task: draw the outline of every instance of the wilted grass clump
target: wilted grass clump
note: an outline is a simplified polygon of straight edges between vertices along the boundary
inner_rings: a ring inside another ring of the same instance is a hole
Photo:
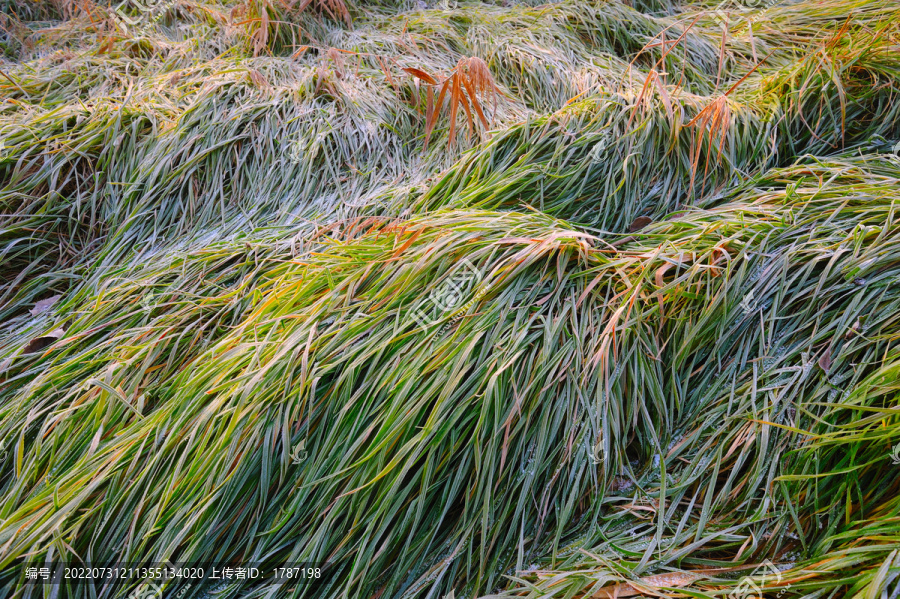
[[[495,3],[179,2],[169,6],[10,2],[0,91],[0,595],[14,597],[124,597],[149,591],[141,579],[42,586],[26,580],[26,569],[76,564],[326,564],[326,583],[282,585],[265,581],[165,582],[158,591],[174,597],[516,597],[735,596],[753,585],[779,597],[893,597],[900,577],[898,366],[900,161],[893,150],[900,137],[897,7],[887,1],[804,1],[722,10],[707,3]]]

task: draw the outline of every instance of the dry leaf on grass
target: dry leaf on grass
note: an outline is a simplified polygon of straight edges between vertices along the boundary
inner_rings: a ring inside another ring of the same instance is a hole
[[[248,72],[250,81],[258,88],[268,88],[268,83],[264,76],[259,71],[251,68]]]
[[[326,13],[332,20],[342,20],[347,26],[352,28],[352,22],[348,6],[343,0],[303,0],[297,8],[299,13],[312,5],[319,14]]]
[[[639,216],[629,225],[628,230],[630,232],[635,232],[645,227],[652,222],[652,219],[646,216]]]
[[[48,298],[36,302],[35,307],[28,312],[32,315],[31,316],[35,317],[44,312],[48,310],[57,303],[61,296],[59,295],[55,295]]]
[[[832,354],[830,346],[825,351],[818,361],[818,365],[824,372],[828,372],[832,364]]]
[[[455,138],[457,116],[460,106],[465,113],[468,128],[467,137],[474,132],[474,117],[477,117],[484,131],[488,129],[489,123],[482,106],[482,101],[490,99],[492,104],[492,116],[496,111],[497,96],[502,93],[496,85],[487,63],[477,57],[461,58],[449,76],[441,81],[421,69],[409,67],[403,70],[426,84],[426,128],[425,145],[426,149],[446,97],[449,95],[449,121],[448,148]],[[440,86],[437,101],[433,100],[433,88]]]
[[[62,337],[65,332],[63,328],[58,328],[46,334],[33,339],[23,348],[22,353],[26,354],[30,353],[34,353],[42,350],[49,346]]]
[[[652,596],[657,589],[684,587],[703,577],[697,574],[686,572],[674,572],[648,576],[634,583],[621,583],[602,589],[593,595],[591,599],[609,599],[631,597],[642,595]]]

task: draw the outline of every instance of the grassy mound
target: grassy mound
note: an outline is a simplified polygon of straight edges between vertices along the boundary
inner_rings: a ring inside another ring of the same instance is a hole
[[[893,149],[900,138],[900,8],[885,0],[806,0],[745,6],[690,2],[431,3],[269,2],[76,3],[11,0],[0,5],[4,49],[0,140],[0,590],[8,597],[128,597],[147,589],[139,579],[44,586],[27,581],[26,569],[73,563],[328,563],[326,583],[313,585],[231,580],[212,585],[165,583],[165,597],[748,597],[747,588],[778,597],[894,597],[900,587],[900,420],[897,409],[900,336],[900,161]],[[493,95],[477,89],[469,56],[484,61]]]

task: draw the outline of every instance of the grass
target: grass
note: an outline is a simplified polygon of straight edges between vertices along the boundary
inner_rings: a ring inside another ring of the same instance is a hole
[[[491,597],[734,596],[751,580],[769,597],[894,597],[900,577],[900,507],[897,478],[900,258],[896,207],[900,201],[898,7],[885,0],[806,0],[731,8],[724,22],[714,2],[684,2],[430,3],[176,2],[166,9],[10,0],[1,5],[0,233],[0,595],[51,598],[53,588],[26,584],[25,569],[72,562],[329,563],[326,585],[225,582],[215,588],[166,584],[165,597]],[[140,583],[133,579],[106,586],[68,583],[55,589],[59,598],[127,597]]]

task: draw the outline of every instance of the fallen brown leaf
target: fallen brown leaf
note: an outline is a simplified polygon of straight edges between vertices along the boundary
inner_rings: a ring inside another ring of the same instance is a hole
[[[37,316],[42,313],[48,310],[60,299],[61,295],[55,295],[48,298],[36,302],[35,307],[29,311],[32,316]]]
[[[654,591],[659,588],[670,588],[686,586],[700,579],[701,575],[688,572],[674,572],[670,573],[647,576],[633,583],[622,583],[604,588],[592,596],[592,599],[609,599],[642,595],[650,595],[645,589]]]
[[[58,328],[44,335],[31,340],[23,349],[23,354],[34,353],[42,350],[49,346],[63,336],[64,332],[65,332],[63,328]]]
[[[630,232],[635,232],[645,227],[653,221],[648,216],[639,216],[629,225],[628,230]]]
[[[821,369],[827,373],[832,365],[832,356],[831,349],[829,346],[818,360],[818,364]]]

